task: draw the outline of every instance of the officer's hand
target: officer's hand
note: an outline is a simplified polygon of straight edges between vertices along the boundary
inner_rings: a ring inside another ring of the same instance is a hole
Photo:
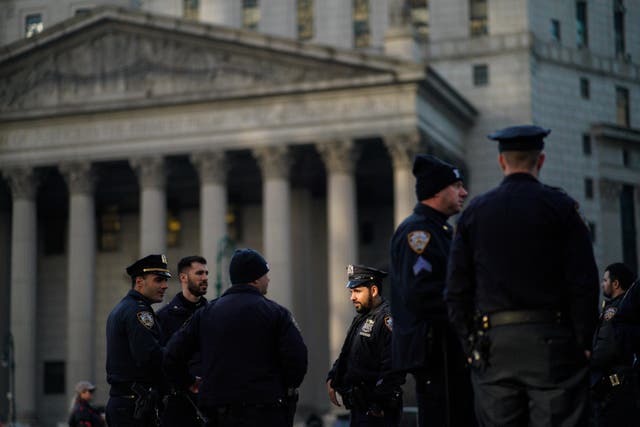
[[[380,408],[375,408],[371,407],[367,412],[366,415],[380,418],[384,417],[384,411]]]
[[[338,401],[335,389],[332,388],[332,380],[328,380],[326,384],[327,385],[327,389],[330,401],[336,406],[340,407],[341,406],[339,402]]]
[[[592,354],[590,350],[584,350],[584,353],[587,360],[590,360],[591,357],[591,353]]]

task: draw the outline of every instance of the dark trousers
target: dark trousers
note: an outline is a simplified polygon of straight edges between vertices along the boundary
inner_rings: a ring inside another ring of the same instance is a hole
[[[281,406],[271,406],[269,407],[257,407],[204,408],[203,411],[209,420],[205,427],[254,427],[258,426],[265,427],[289,427],[287,411],[285,407]]]
[[[167,397],[165,407],[161,419],[161,427],[201,427],[205,424],[198,418],[194,405],[197,401],[197,395],[180,393],[178,394],[172,394]],[[191,398],[191,402],[187,400]]]
[[[106,408],[106,419],[108,427],[155,427],[157,426],[155,413],[151,413],[143,419],[134,420],[135,398],[111,396],[108,401]]]
[[[423,427],[472,427],[476,425],[473,409],[473,394],[469,371],[458,339],[447,323],[432,327],[428,348],[428,357],[423,369],[413,372],[416,384],[416,396],[418,408],[418,426]]]
[[[554,324],[520,324],[494,327],[487,332],[490,346],[487,366],[482,370],[474,368],[472,374],[475,397],[476,415],[480,426],[520,427],[587,426],[588,380],[585,355],[578,347],[569,326]]]
[[[591,395],[594,426],[599,427],[634,427],[638,425],[640,418],[640,397],[638,379],[635,374],[629,372],[622,380],[619,386],[607,388],[606,390],[593,390]]]
[[[352,409],[351,412],[350,423],[350,427],[398,427],[400,424],[402,414],[400,410],[386,410],[383,417],[377,417],[370,415],[363,411]]]

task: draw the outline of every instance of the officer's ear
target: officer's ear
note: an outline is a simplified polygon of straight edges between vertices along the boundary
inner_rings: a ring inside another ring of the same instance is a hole
[[[376,297],[379,295],[379,289],[377,285],[373,284],[369,287],[371,295],[371,296],[375,298]]]

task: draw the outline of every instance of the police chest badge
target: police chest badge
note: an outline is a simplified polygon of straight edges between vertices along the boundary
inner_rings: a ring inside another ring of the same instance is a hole
[[[154,317],[152,313],[147,311],[137,312],[137,318],[140,323],[144,326],[149,329],[152,329],[155,323],[155,321]]]
[[[375,320],[370,318],[365,320],[365,322],[361,328],[359,335],[367,337],[370,337],[375,323]]]
[[[431,233],[420,230],[411,232],[407,235],[408,243],[410,247],[413,251],[419,255],[423,253],[430,241]]]
[[[617,311],[617,308],[615,307],[610,307],[606,309],[603,315],[604,320],[607,321],[611,320],[615,315]]]

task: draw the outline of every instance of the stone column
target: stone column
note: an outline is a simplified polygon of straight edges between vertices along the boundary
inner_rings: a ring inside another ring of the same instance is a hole
[[[225,155],[223,151],[217,152],[196,153],[190,157],[198,172],[200,180],[200,229],[201,255],[207,260],[211,286],[217,276],[217,258],[220,243],[226,234],[226,223],[225,219],[227,207],[226,182],[227,165],[225,161]]]
[[[67,301],[67,352],[66,391],[72,391],[75,384],[81,380],[95,381],[95,347],[93,343],[95,335],[95,280],[96,240],[94,186],[94,177],[90,162],[73,162],[60,165],[60,170],[66,180],[69,191],[68,254],[67,268],[68,272]]]
[[[347,329],[354,314],[345,286],[347,277],[347,265],[358,262],[357,219],[357,213],[356,186],[354,173],[358,152],[353,141],[349,140],[339,140],[315,145],[324,161],[327,172],[327,201],[328,255],[329,271],[328,275],[329,303],[329,339],[331,363],[337,358]]]
[[[16,404],[16,420],[23,425],[36,425],[36,399],[38,387],[36,381],[36,346],[37,262],[36,232],[37,228],[35,195],[37,184],[33,169],[25,167],[6,171],[5,176],[8,180],[12,195],[11,285],[10,328],[14,340],[15,385],[14,397]]]
[[[263,236],[265,257],[271,268],[270,276],[269,297],[293,311],[293,298],[291,260],[291,224],[290,213],[291,209],[289,177],[290,160],[287,146],[256,148],[253,153],[261,168],[263,179]]]
[[[164,158],[157,156],[132,160],[131,165],[136,171],[139,179],[140,191],[140,212],[139,216],[140,226],[140,255],[145,256],[149,254],[160,254],[166,252],[166,228],[167,214],[165,188],[166,178],[166,170]]]
[[[385,144],[392,158],[394,173],[394,222],[396,227],[411,213],[416,203],[415,182],[412,172],[413,159],[419,150],[420,140],[420,136],[418,132],[395,135],[385,138]]]

